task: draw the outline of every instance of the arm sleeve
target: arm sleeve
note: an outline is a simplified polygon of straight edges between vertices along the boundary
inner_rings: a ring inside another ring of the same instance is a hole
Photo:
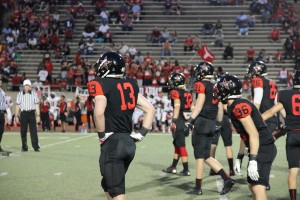
[[[254,93],[254,97],[253,102],[256,104],[261,104],[261,103],[263,96],[263,88],[255,88],[253,89]]]
[[[194,90],[198,95],[200,93],[205,94],[205,87],[203,83],[201,82],[196,82],[194,85]]]
[[[252,111],[252,110],[251,106],[247,103],[243,103],[245,102],[241,103],[240,103],[236,105],[235,106],[233,110],[233,115],[234,115],[236,119],[241,120],[239,119],[245,118],[250,115],[251,115]]]
[[[39,104],[39,99],[36,93],[34,91],[33,96],[34,94],[34,102],[35,104]]]
[[[100,95],[104,95],[104,92],[103,92],[101,84],[99,82],[94,80],[95,81],[91,81],[87,84],[89,95],[94,97]]]
[[[170,93],[170,95],[172,100],[179,99],[180,99],[180,98],[179,94],[177,90],[172,90]]]
[[[20,98],[21,92],[19,92],[16,99],[16,104],[19,105],[20,105],[21,101],[21,96]]]

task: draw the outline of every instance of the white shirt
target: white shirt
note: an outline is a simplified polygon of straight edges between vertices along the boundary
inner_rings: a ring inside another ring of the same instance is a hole
[[[101,18],[108,19],[108,15],[106,11],[102,11],[100,14]]]
[[[42,85],[43,87],[43,83],[41,82],[40,82],[35,81],[32,85],[33,88],[37,88],[39,91]]]
[[[59,100],[60,102],[60,97],[56,97],[52,98],[53,97],[48,97],[47,100],[48,101],[50,105],[50,109],[53,110],[54,109],[58,109],[57,105],[58,107],[58,104]]]
[[[16,104],[20,106],[20,110],[23,111],[31,111],[35,110],[35,104],[39,104],[39,100],[37,94],[33,91],[32,91],[29,93],[25,93],[22,91],[18,93],[16,101]]]
[[[105,25],[101,24],[100,28],[99,26],[99,31],[103,33],[106,33],[109,28],[110,28],[107,24]]]
[[[6,97],[4,96],[6,96],[4,91],[0,88],[0,111],[2,111],[6,110]]]
[[[130,48],[126,45],[124,45],[120,48],[119,53],[124,56],[127,52],[129,49]]]
[[[44,70],[40,70],[38,75],[40,79],[40,81],[44,82],[44,80],[45,82],[48,75],[48,71]]]
[[[281,70],[279,74],[279,78],[284,79],[286,79],[288,76],[288,71],[286,70]]]

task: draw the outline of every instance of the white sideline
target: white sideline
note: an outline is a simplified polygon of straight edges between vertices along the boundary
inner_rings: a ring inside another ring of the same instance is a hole
[[[43,149],[54,146],[67,143],[83,139],[92,137],[93,135],[93,137],[97,134],[89,134],[89,135],[76,138],[62,141],[50,144],[43,146],[41,146],[41,149]],[[17,151],[19,152],[14,152],[9,155],[11,156],[1,156],[0,159],[12,157],[19,157],[21,153],[21,151]],[[29,148],[31,149],[27,149],[29,150],[33,150],[33,148]]]

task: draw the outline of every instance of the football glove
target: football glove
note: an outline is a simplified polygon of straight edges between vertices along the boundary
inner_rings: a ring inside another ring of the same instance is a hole
[[[252,155],[251,153],[249,160],[248,171],[248,175],[252,180],[257,181],[258,181],[259,177],[258,168],[257,164],[256,155]]]
[[[176,132],[176,125],[177,119],[175,118],[172,119],[171,127],[169,128],[171,128],[171,132],[174,133]]]
[[[241,174],[241,170],[242,162],[244,155],[245,154],[241,154],[239,153],[235,162],[235,164],[234,169],[237,174]]]
[[[191,116],[187,122],[185,122],[185,125],[184,132],[188,132],[190,129],[192,131],[194,127],[195,118],[194,120]]]
[[[130,137],[136,142],[141,142],[144,138],[144,136],[140,133],[134,133],[130,134]]]
[[[101,132],[97,132],[98,134],[99,139],[99,143],[102,144],[113,134],[115,133],[111,132],[107,133]]]
[[[282,136],[286,135],[287,131],[287,129],[285,125],[280,125],[280,127],[275,130],[272,134],[275,140],[276,140]]]

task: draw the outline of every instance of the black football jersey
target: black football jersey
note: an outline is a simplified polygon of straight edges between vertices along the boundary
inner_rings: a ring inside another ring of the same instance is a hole
[[[196,93],[198,99],[198,94],[205,94],[205,101],[202,109],[199,115],[200,116],[210,119],[216,119],[218,111],[218,100],[214,98],[213,94],[214,90],[213,91],[214,85],[209,81],[198,81],[194,83],[194,90]]]
[[[190,110],[192,105],[193,97],[191,93],[191,92],[183,90],[184,89],[174,89],[170,91],[171,102],[173,109],[174,107],[174,101],[175,99],[179,99],[180,101],[180,112],[188,112],[192,111]]]
[[[104,95],[107,99],[107,105],[105,111],[105,132],[126,133],[132,133],[132,116],[137,103],[138,94],[139,92],[139,88],[137,84],[135,79],[129,78],[127,77],[122,79],[112,78],[97,78],[91,81],[87,84],[89,93],[92,96]]]
[[[235,99],[233,103],[229,106],[228,107],[228,114],[231,120],[231,122],[235,128],[238,134],[240,134],[241,139],[245,142],[245,144],[249,149],[249,136],[244,127],[240,121],[240,119],[245,118],[250,115],[259,133],[259,137],[260,145],[261,146],[274,143],[274,140],[272,135],[267,126],[263,120],[260,113],[253,103],[246,99],[240,98],[239,99]]]
[[[281,103],[283,106],[286,112],[285,124],[288,130],[300,130],[300,91],[298,90],[292,89],[294,90],[284,90],[279,92],[277,101]]]
[[[262,113],[263,113],[274,106],[275,102],[274,103],[275,99],[278,89],[277,91],[277,87],[276,83],[270,80],[265,77],[254,77],[251,82],[252,88],[252,97],[254,97],[254,93],[253,89],[256,88],[262,88],[263,90],[263,96],[260,107],[259,111]],[[276,123],[277,121],[276,116],[273,116],[273,117],[268,120],[274,122]]]

